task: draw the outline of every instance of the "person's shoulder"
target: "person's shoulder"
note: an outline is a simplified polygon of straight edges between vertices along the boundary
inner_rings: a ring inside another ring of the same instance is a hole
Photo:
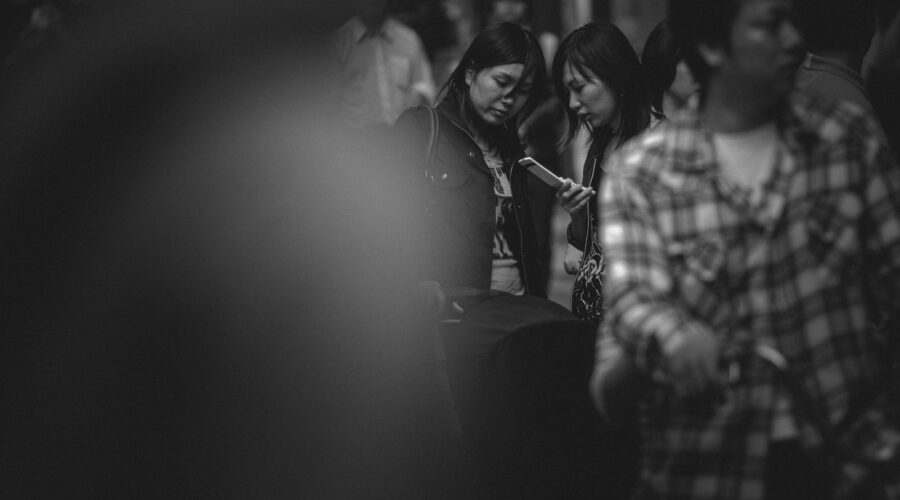
[[[676,120],[661,120],[629,140],[610,157],[606,168],[608,172],[613,172],[621,176],[658,176],[660,171],[669,167],[670,161],[675,155],[675,146],[680,135],[691,133],[691,129],[686,123],[682,123]]]
[[[791,118],[802,127],[803,131],[814,136],[817,140],[833,144],[842,143],[848,140],[864,139],[871,135],[878,135],[880,129],[875,118],[869,110],[851,101],[845,100],[819,99],[801,92],[795,92],[790,99]]]
[[[390,17],[385,20],[384,29],[390,36],[394,38],[394,43],[406,47],[414,46],[418,47],[421,43],[419,36],[412,28],[395,18]]]
[[[435,110],[428,106],[420,105],[411,107],[403,111],[397,119],[394,125],[395,128],[408,129],[419,129],[430,126],[431,117]]]
[[[361,35],[364,30],[364,28],[358,18],[353,17],[336,29],[332,34],[332,38],[340,40],[352,41],[355,42]]]

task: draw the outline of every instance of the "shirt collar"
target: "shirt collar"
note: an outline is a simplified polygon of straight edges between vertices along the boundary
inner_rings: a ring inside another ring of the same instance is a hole
[[[358,44],[369,38],[380,38],[388,42],[392,42],[393,38],[389,31],[388,25],[391,20],[387,17],[377,32],[367,32],[366,27],[358,17],[351,18],[351,25],[353,40]]]

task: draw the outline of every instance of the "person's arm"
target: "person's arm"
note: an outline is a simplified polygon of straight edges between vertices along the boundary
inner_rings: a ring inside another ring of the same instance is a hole
[[[601,239],[607,261],[606,280],[603,288],[607,309],[605,319],[606,325],[628,352],[633,353],[637,366],[645,372],[661,372],[679,395],[688,396],[704,392],[718,382],[719,343],[709,325],[694,317],[679,304],[674,294],[674,280],[652,207],[635,179],[620,171],[613,165],[602,184],[599,210]]]
[[[429,202],[426,176],[427,162],[427,145],[432,134],[430,111],[422,107],[408,109],[397,119],[392,131],[392,144],[397,155],[398,169],[394,176],[409,196],[415,198],[413,205],[421,207],[422,225],[423,231],[417,232],[415,240],[408,243],[414,247],[414,261],[408,264],[417,267],[416,274],[420,280],[414,292],[420,300],[423,310],[435,315],[440,313],[445,308],[446,298],[442,288],[437,279],[440,264],[436,257],[435,240],[429,226],[425,208]]]
[[[881,457],[900,454],[900,318],[898,314],[898,302],[900,295],[900,168],[885,143],[883,135],[875,122],[866,116],[863,130],[853,130],[850,134],[857,142],[850,149],[861,153],[861,166],[865,180],[862,191],[862,232],[861,239],[864,243],[865,253],[860,260],[868,289],[865,293],[878,321],[876,332],[879,343],[875,348],[879,358],[884,364],[881,368],[877,393],[870,399],[862,399],[859,404],[859,415],[843,430],[844,440],[853,442],[856,449],[878,450]],[[888,477],[888,483],[896,485],[900,484],[900,473],[895,459],[890,466],[893,471]]]
[[[431,66],[423,46],[420,40],[416,37],[415,41],[416,45],[415,49],[415,53],[412,59],[412,84],[411,88],[416,97],[411,101],[416,104],[433,105],[436,95],[436,89]]]
[[[891,340],[895,346],[900,347],[900,338],[897,338],[900,319],[897,300],[900,295],[900,168],[895,157],[887,146],[880,128],[872,119],[864,118],[862,131],[851,134],[862,142],[856,150],[862,153],[861,161],[866,177],[863,193],[864,207],[862,229],[866,252],[864,259],[867,278],[875,305],[881,316],[884,333],[893,336]]]

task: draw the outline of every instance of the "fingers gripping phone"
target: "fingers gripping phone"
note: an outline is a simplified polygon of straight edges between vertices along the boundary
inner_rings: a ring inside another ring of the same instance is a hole
[[[531,157],[524,157],[517,162],[528,171],[535,175],[547,184],[555,189],[557,189],[564,184],[564,179],[558,176]]]

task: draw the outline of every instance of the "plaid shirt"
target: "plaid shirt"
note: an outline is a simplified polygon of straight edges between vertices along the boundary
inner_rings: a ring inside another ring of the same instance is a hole
[[[701,127],[696,106],[634,139],[609,160],[600,199],[601,235],[608,262],[604,293],[607,311],[598,344],[598,372],[607,358],[599,354],[604,344],[616,343],[650,373],[665,374],[665,364],[656,345],[705,332],[717,338],[725,351],[755,343],[766,343],[783,353],[818,408],[834,424],[861,406],[856,397],[889,380],[883,353],[884,329],[873,328],[876,311],[893,311],[900,291],[900,174],[886,147],[881,131],[871,119],[846,104],[825,108],[794,94],[778,121],[781,157],[754,203],[749,193],[720,174],[710,133]],[[777,384],[772,370],[758,360],[743,367],[741,383],[729,388],[721,401],[699,407],[675,398],[672,389],[658,384],[643,401],[644,457],[641,485],[652,497],[693,499],[764,499],[765,458],[772,435]],[[874,404],[865,416],[877,432],[892,418],[882,405]],[[809,444],[815,435],[798,417],[802,442]]]

